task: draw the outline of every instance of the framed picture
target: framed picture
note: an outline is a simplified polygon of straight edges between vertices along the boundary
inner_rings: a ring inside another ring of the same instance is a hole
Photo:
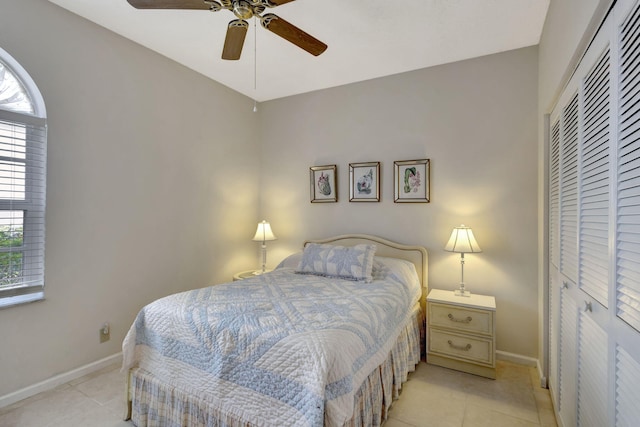
[[[370,162],[366,163],[349,163],[350,188],[350,202],[380,202],[380,162]]]
[[[325,166],[315,166],[310,168],[310,186],[311,202],[313,203],[330,202],[337,202],[337,183],[336,176],[337,165],[327,165]]]
[[[394,161],[394,202],[399,203],[430,203],[430,159],[422,159],[418,160]]]

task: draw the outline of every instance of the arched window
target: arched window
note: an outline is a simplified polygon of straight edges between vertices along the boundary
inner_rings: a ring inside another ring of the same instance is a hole
[[[24,69],[6,52],[0,48],[0,307],[39,300],[44,297],[44,263],[46,172],[46,114],[43,100],[34,82]]]

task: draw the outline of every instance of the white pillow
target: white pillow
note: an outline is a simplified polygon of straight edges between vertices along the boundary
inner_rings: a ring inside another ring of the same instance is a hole
[[[284,259],[277,265],[276,269],[283,268],[297,268],[302,258],[302,251],[300,251],[292,254],[288,256]]]
[[[330,277],[336,277],[344,279],[371,282],[372,278],[373,259],[377,248],[374,244],[362,244],[349,247],[325,244],[308,243],[305,247],[302,254],[302,258],[296,270],[297,273],[318,275]]]

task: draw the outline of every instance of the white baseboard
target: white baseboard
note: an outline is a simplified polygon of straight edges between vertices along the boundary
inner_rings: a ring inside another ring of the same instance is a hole
[[[543,388],[547,389],[548,388],[547,377],[545,376],[544,375],[542,368],[538,360],[537,366],[536,366],[539,378],[540,378],[540,387]]]
[[[533,367],[538,366],[538,359],[518,354],[497,350],[496,353],[497,359],[507,361],[518,364]]]
[[[543,375],[542,368],[538,359],[530,357],[498,350],[496,352],[496,356],[498,360],[502,360],[526,366],[535,367],[537,371],[540,382],[539,386],[543,388],[547,388],[547,379]]]
[[[57,375],[46,380],[32,385],[0,397],[0,408],[5,407],[24,399],[35,395],[39,393],[53,389],[56,387],[114,364],[121,362],[122,358],[122,352],[121,352],[61,374]]]

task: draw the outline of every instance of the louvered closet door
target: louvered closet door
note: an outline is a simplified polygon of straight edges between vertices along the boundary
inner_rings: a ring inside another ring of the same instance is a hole
[[[557,248],[557,261],[550,259],[550,340],[550,350],[558,353],[550,355],[550,374],[549,382],[560,426],[609,426],[609,381],[608,376],[609,342],[607,332],[609,320],[607,310],[610,255],[611,202],[611,106],[612,92],[609,35],[605,33],[595,40],[567,87],[551,117],[550,142],[550,192],[549,196],[550,222],[550,235],[550,254]],[[554,320],[554,315],[559,316],[559,322]]]
[[[580,165],[579,172],[581,184],[579,202],[580,215],[579,230],[580,239],[579,256],[579,287],[605,307],[608,305],[609,249],[610,171],[611,70],[610,51],[607,43],[584,79],[581,86],[582,98],[580,120],[581,135],[580,142]]]
[[[618,317],[640,332],[640,171],[640,51],[640,9],[636,8],[619,27],[620,45],[619,122],[619,138],[617,156],[618,167],[617,184],[617,246],[616,309]]]
[[[576,425],[577,391],[577,384],[576,380],[577,374],[576,368],[577,352],[577,307],[573,299],[567,296],[568,292],[562,292],[560,299],[560,318],[559,341],[559,386],[558,399],[556,407],[559,411],[560,418],[564,426],[571,426]]]
[[[615,392],[616,409],[615,418],[615,425],[622,427],[636,427],[640,418],[640,412],[638,383],[640,385],[640,363],[625,350],[620,347],[616,347],[615,356],[616,375]]]
[[[584,311],[579,314],[578,355],[578,422],[578,426],[590,426],[597,427],[609,425],[608,421],[609,417],[608,389],[606,386],[608,382],[608,339],[606,331],[601,328],[590,312]]]
[[[549,184],[549,238],[550,246],[549,250],[550,262],[549,270],[550,276],[549,287],[549,313],[550,337],[549,349],[550,353],[549,362],[549,375],[548,382],[554,401],[558,402],[559,351],[558,345],[559,341],[560,320],[560,286],[562,282],[559,271],[559,245],[560,169],[560,119],[556,118],[551,124],[550,135],[550,164],[549,169],[550,173]]]
[[[609,246],[611,198],[611,132],[613,121],[611,113],[613,92],[612,79],[611,49],[608,34],[603,33],[594,41],[579,70],[580,82],[579,143],[578,248],[578,289],[572,295],[581,309],[578,319],[578,391],[577,426],[609,426],[609,383],[608,376],[609,340],[606,332],[609,328],[608,297],[608,286],[610,273]]]
[[[557,393],[559,389],[558,379],[559,377],[559,367],[560,363],[559,358],[560,353],[559,349],[560,337],[560,293],[561,289],[560,285],[561,281],[558,271],[554,269],[550,271],[549,294],[549,325],[550,329],[549,340],[549,368],[548,385],[554,402],[559,402]]]
[[[549,182],[550,266],[550,308],[550,359],[549,386],[559,418],[564,426],[574,426],[577,420],[578,385],[577,381],[578,333],[578,305],[570,293],[577,291],[578,263],[578,213],[579,119],[579,81],[571,81],[551,116]]]
[[[615,36],[619,39],[619,49],[617,57],[619,64],[617,95],[617,141],[615,153],[616,160],[615,253],[615,271],[609,296],[616,303],[611,305],[612,330],[611,335],[616,337],[612,352],[615,375],[615,422],[617,426],[637,426],[640,419],[640,4],[636,1],[619,1]]]
[[[550,117],[549,142],[549,276],[550,349],[549,386],[560,426],[637,426],[640,419],[640,7],[637,0],[618,0],[567,85]]]
[[[566,106],[562,109],[560,133],[561,159],[560,186],[560,250],[559,254],[560,262],[560,272],[573,283],[577,282],[577,225],[578,203],[577,197],[578,157],[578,93],[572,94]]]

